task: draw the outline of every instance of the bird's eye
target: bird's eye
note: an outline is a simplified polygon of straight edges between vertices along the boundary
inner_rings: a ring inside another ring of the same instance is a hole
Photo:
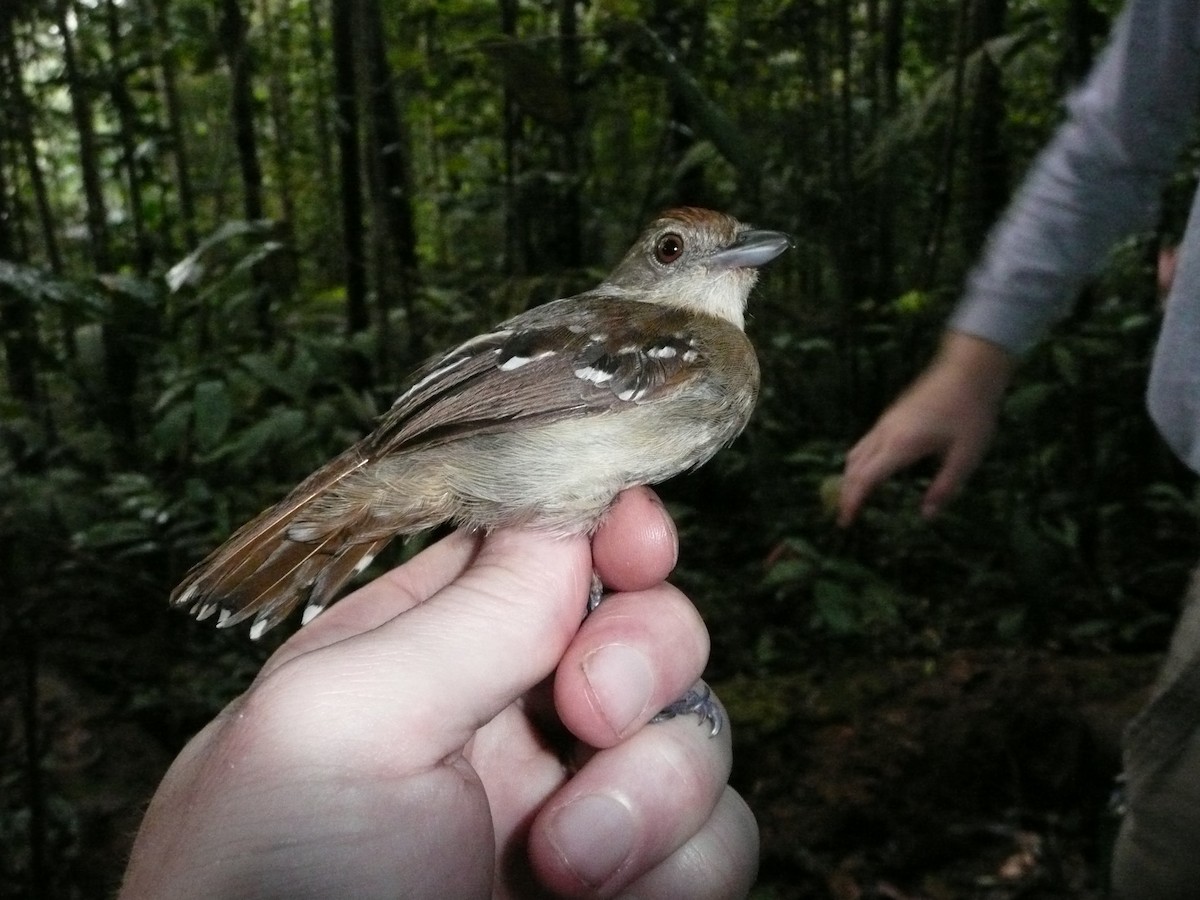
[[[684,252],[684,242],[680,235],[673,233],[667,233],[660,237],[655,244],[655,256],[658,262],[665,265],[675,262]]]

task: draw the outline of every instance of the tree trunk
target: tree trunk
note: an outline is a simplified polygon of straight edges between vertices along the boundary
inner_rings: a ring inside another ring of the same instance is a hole
[[[333,0],[331,12],[332,48],[335,84],[334,102],[339,154],[339,177],[341,189],[342,231],[346,273],[346,328],[352,334],[365,330],[370,324],[366,293],[367,288],[363,215],[363,196],[360,163],[359,121],[356,92],[353,15],[354,0]]]
[[[191,249],[199,242],[194,190],[191,179],[187,137],[183,122],[185,116],[178,92],[178,66],[169,17],[169,0],[150,0],[150,10],[153,20],[160,87],[167,118],[167,129],[170,139],[174,167],[175,185],[179,200],[181,224],[186,245]]]
[[[840,73],[840,80],[837,86],[839,127],[837,145],[837,182],[844,197],[851,195],[853,176],[851,160],[854,140],[853,104],[854,72],[852,24],[850,8],[851,0],[838,0],[836,29],[838,53],[838,64],[837,69]]]
[[[107,223],[107,213],[103,192],[102,169],[97,144],[90,96],[79,68],[72,30],[69,24],[72,17],[72,0],[55,0],[56,23],[63,46],[63,59],[72,113],[79,143],[80,167],[86,206],[85,214],[92,261],[97,271],[103,273],[113,270]]]
[[[106,0],[105,11],[111,57],[111,68],[107,74],[112,101],[118,117],[118,139],[128,195],[128,217],[134,232],[136,270],[141,277],[147,277],[153,265],[154,253],[144,221],[144,206],[142,200],[142,187],[137,160],[138,114],[126,85],[123,68],[125,64],[117,9],[114,0]]]
[[[880,298],[889,298],[896,294],[895,208],[898,195],[895,167],[884,166],[878,176],[878,209],[875,263],[875,295]],[[888,0],[883,17],[882,28],[883,34],[880,58],[880,121],[886,121],[896,114],[899,104],[899,79],[904,36],[905,0]]]
[[[230,70],[231,82],[231,115],[243,189],[243,214],[248,221],[266,220],[263,180],[255,126],[252,76],[253,66],[247,39],[247,23],[238,0],[221,0],[220,34]],[[272,303],[277,291],[278,281],[271,279],[260,263],[252,272],[255,285],[255,325],[264,344],[268,344],[274,331]]]
[[[6,83],[10,121],[9,128],[20,143],[26,170],[34,196],[46,259],[51,270],[56,274],[62,274],[63,264],[46,183],[37,151],[33,109],[24,87],[14,31],[7,16],[0,14],[0,76]]]
[[[707,5],[703,2],[678,3],[673,0],[656,0],[650,14],[650,26],[690,71],[703,70],[704,47],[707,30]],[[695,142],[692,115],[684,98],[674,87],[668,87],[668,122],[663,149],[668,169],[674,168],[686,155]],[[712,196],[702,166],[692,166],[681,175],[674,187],[674,197],[653,196],[644,205],[647,209],[661,205],[662,201],[712,207],[716,202]]]
[[[572,120],[562,129],[559,167],[562,175],[562,186],[558,204],[557,255],[560,264],[572,269],[578,269],[583,265],[581,236],[582,222],[582,201],[581,194],[583,182],[579,144],[580,111],[581,107],[578,96],[581,77],[581,65],[576,7],[576,0],[560,0],[559,20],[560,71],[562,81],[569,99],[569,106],[573,113]]]
[[[307,2],[309,50],[312,71],[313,121],[315,130],[317,171],[320,180],[319,189],[324,217],[332,222],[338,219],[339,204],[336,175],[333,159],[334,133],[329,114],[329,75],[326,54],[326,43],[323,38],[319,6],[325,9],[325,4],[317,0]],[[340,232],[336,235],[322,234],[314,250],[318,270],[323,273],[341,270],[343,266],[340,254],[342,242]]]
[[[526,274],[526,260],[530,239],[528,218],[521,214],[519,193],[517,187],[519,151],[523,131],[521,114],[510,88],[506,82],[503,89],[503,125],[505,221],[505,243],[504,264],[505,272],[512,277]],[[508,40],[516,40],[517,34],[518,0],[499,0],[502,33]]]
[[[391,67],[387,59],[383,21],[378,0],[361,0],[361,25],[371,139],[369,155],[375,189],[373,226],[382,252],[381,279],[376,289],[378,341],[378,363],[382,375],[395,357],[394,348],[390,347],[390,309],[392,295],[398,298],[405,313],[408,326],[407,344],[411,360],[418,360],[425,355],[425,326],[418,306],[416,236],[411,198],[414,192],[411,173],[411,139],[393,95]]]
[[[73,115],[79,140],[81,174],[85,196],[87,225],[94,266],[99,273],[111,272],[114,266],[110,245],[99,153],[95,133],[90,95],[79,66],[70,22],[72,10],[71,0],[56,0],[57,23],[63,43],[64,62]],[[105,387],[98,409],[116,440],[117,451],[131,456],[138,435],[134,416],[134,396],[137,380],[137,362],[129,329],[131,322],[121,303],[116,303],[110,316],[102,325],[102,343],[104,350]]]
[[[953,83],[949,117],[944,133],[941,165],[934,192],[934,198],[922,251],[917,287],[927,291],[935,283],[941,259],[946,225],[952,201],[953,178],[958,159],[960,143],[960,123],[962,116],[965,90],[964,85],[967,51],[968,16],[971,0],[959,0],[953,66]]]
[[[853,163],[856,147],[856,122],[854,112],[854,90],[859,86],[869,95],[874,93],[874,73],[867,69],[865,77],[856,77],[854,52],[855,42],[851,0],[837,0],[831,11],[832,45],[836,54],[826,77],[830,82],[828,95],[835,112],[830,138],[831,164],[831,181],[840,200],[834,212],[834,251],[839,287],[838,319],[839,345],[844,348],[843,383],[849,397],[862,393],[864,357],[856,350],[861,339],[860,311],[862,302],[876,287],[873,264],[876,258],[869,222],[878,221],[872,206],[880,200],[877,188],[859,178]],[[851,404],[843,404],[841,409],[849,409]]]
[[[979,62],[966,136],[966,171],[962,234],[965,248],[972,255],[981,249],[991,227],[1004,209],[1009,197],[1009,160],[1003,137],[1003,127],[1006,114],[1005,95],[1000,68],[983,49],[989,40],[1004,34],[1007,0],[973,0],[970,16],[968,53],[978,53]]]
[[[285,232],[292,233],[296,218],[292,171],[293,143],[291,104],[291,93],[288,82],[288,74],[293,66],[290,39],[292,32],[290,27],[280,27],[272,6],[272,0],[259,0],[264,31],[274,39],[266,43],[270,49],[266,59],[268,103],[272,134],[271,146],[277,191]],[[281,0],[282,16],[285,20],[290,18],[289,0]]]
[[[8,389],[12,396],[24,404],[32,416],[39,400],[39,387],[37,377],[37,340],[33,305],[29,298],[6,286],[0,284],[0,328],[3,332]],[[14,260],[18,258],[12,228],[15,219],[9,206],[10,193],[7,174],[9,170],[9,145],[0,138],[0,260]],[[8,108],[0,121],[9,132]],[[6,83],[4,92],[0,96],[8,96],[11,83]]]

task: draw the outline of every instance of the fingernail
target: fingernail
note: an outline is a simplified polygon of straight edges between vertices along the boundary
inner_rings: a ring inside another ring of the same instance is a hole
[[[671,564],[673,570],[678,560],[678,529],[665,504],[655,491],[646,488],[648,498],[661,512],[660,521],[668,533],[668,539],[674,550],[674,554]]]
[[[623,736],[626,730],[645,710],[649,702],[653,686],[653,676],[645,654],[625,644],[609,644],[601,647],[589,654],[582,663],[582,669],[599,710],[616,735]]]
[[[548,833],[549,839],[565,863],[580,880],[589,886],[598,887],[608,880],[622,865],[631,851],[634,835],[633,817],[626,806],[610,796],[598,794],[581,797],[566,806],[555,815]]]

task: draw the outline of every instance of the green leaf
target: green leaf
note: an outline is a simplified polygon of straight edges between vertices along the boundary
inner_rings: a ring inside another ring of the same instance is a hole
[[[202,382],[196,386],[194,397],[195,431],[197,440],[201,448],[208,450],[218,445],[227,432],[232,416],[232,406],[225,384],[219,381],[210,380]]]
[[[0,260],[0,287],[5,287],[36,304],[46,304],[98,314],[105,314],[109,307],[107,297],[78,283],[57,277],[37,267]]]
[[[274,224],[268,220],[256,221],[234,220],[223,224],[210,235],[202,240],[195,249],[167,271],[165,278],[171,293],[175,293],[184,287],[197,284],[205,274],[207,269],[202,260],[209,251],[218,246],[240,237],[251,234],[257,235],[269,233]]]
[[[284,249],[284,245],[277,241],[266,241],[253,247],[240,258],[233,268],[232,272],[246,272],[250,271],[261,262]]]
[[[185,402],[170,408],[154,425],[152,435],[158,457],[164,459],[177,453],[183,446],[187,438],[192,420],[192,407]]]
[[[766,587],[775,587],[788,586],[806,582],[810,579],[814,568],[810,561],[799,559],[785,559],[773,565],[764,577],[761,583]]]
[[[856,606],[856,596],[842,583],[825,580],[819,580],[814,586],[814,600],[818,622],[836,635],[843,636],[860,635],[863,631],[863,624]]]
[[[282,370],[273,358],[264,353],[250,353],[242,356],[239,361],[242,367],[260,382],[296,400],[302,400],[312,379],[305,376],[305,369],[295,366],[289,371]],[[302,376],[299,380],[297,374]]]
[[[273,411],[259,422],[239,434],[235,439],[218,450],[214,458],[230,456],[242,464],[247,464],[269,452],[291,444],[304,431],[307,421],[306,417],[301,411],[285,408],[281,408]]]

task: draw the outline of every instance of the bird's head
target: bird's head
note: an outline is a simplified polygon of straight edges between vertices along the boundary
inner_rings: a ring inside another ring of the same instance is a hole
[[[604,286],[630,299],[669,305],[722,318],[741,328],[744,324],[744,312],[748,296],[757,279],[757,268],[773,259],[792,245],[792,238],[783,232],[752,229],[728,215],[710,210],[690,207],[670,210],[659,216],[642,234],[632,248],[605,281]]]

